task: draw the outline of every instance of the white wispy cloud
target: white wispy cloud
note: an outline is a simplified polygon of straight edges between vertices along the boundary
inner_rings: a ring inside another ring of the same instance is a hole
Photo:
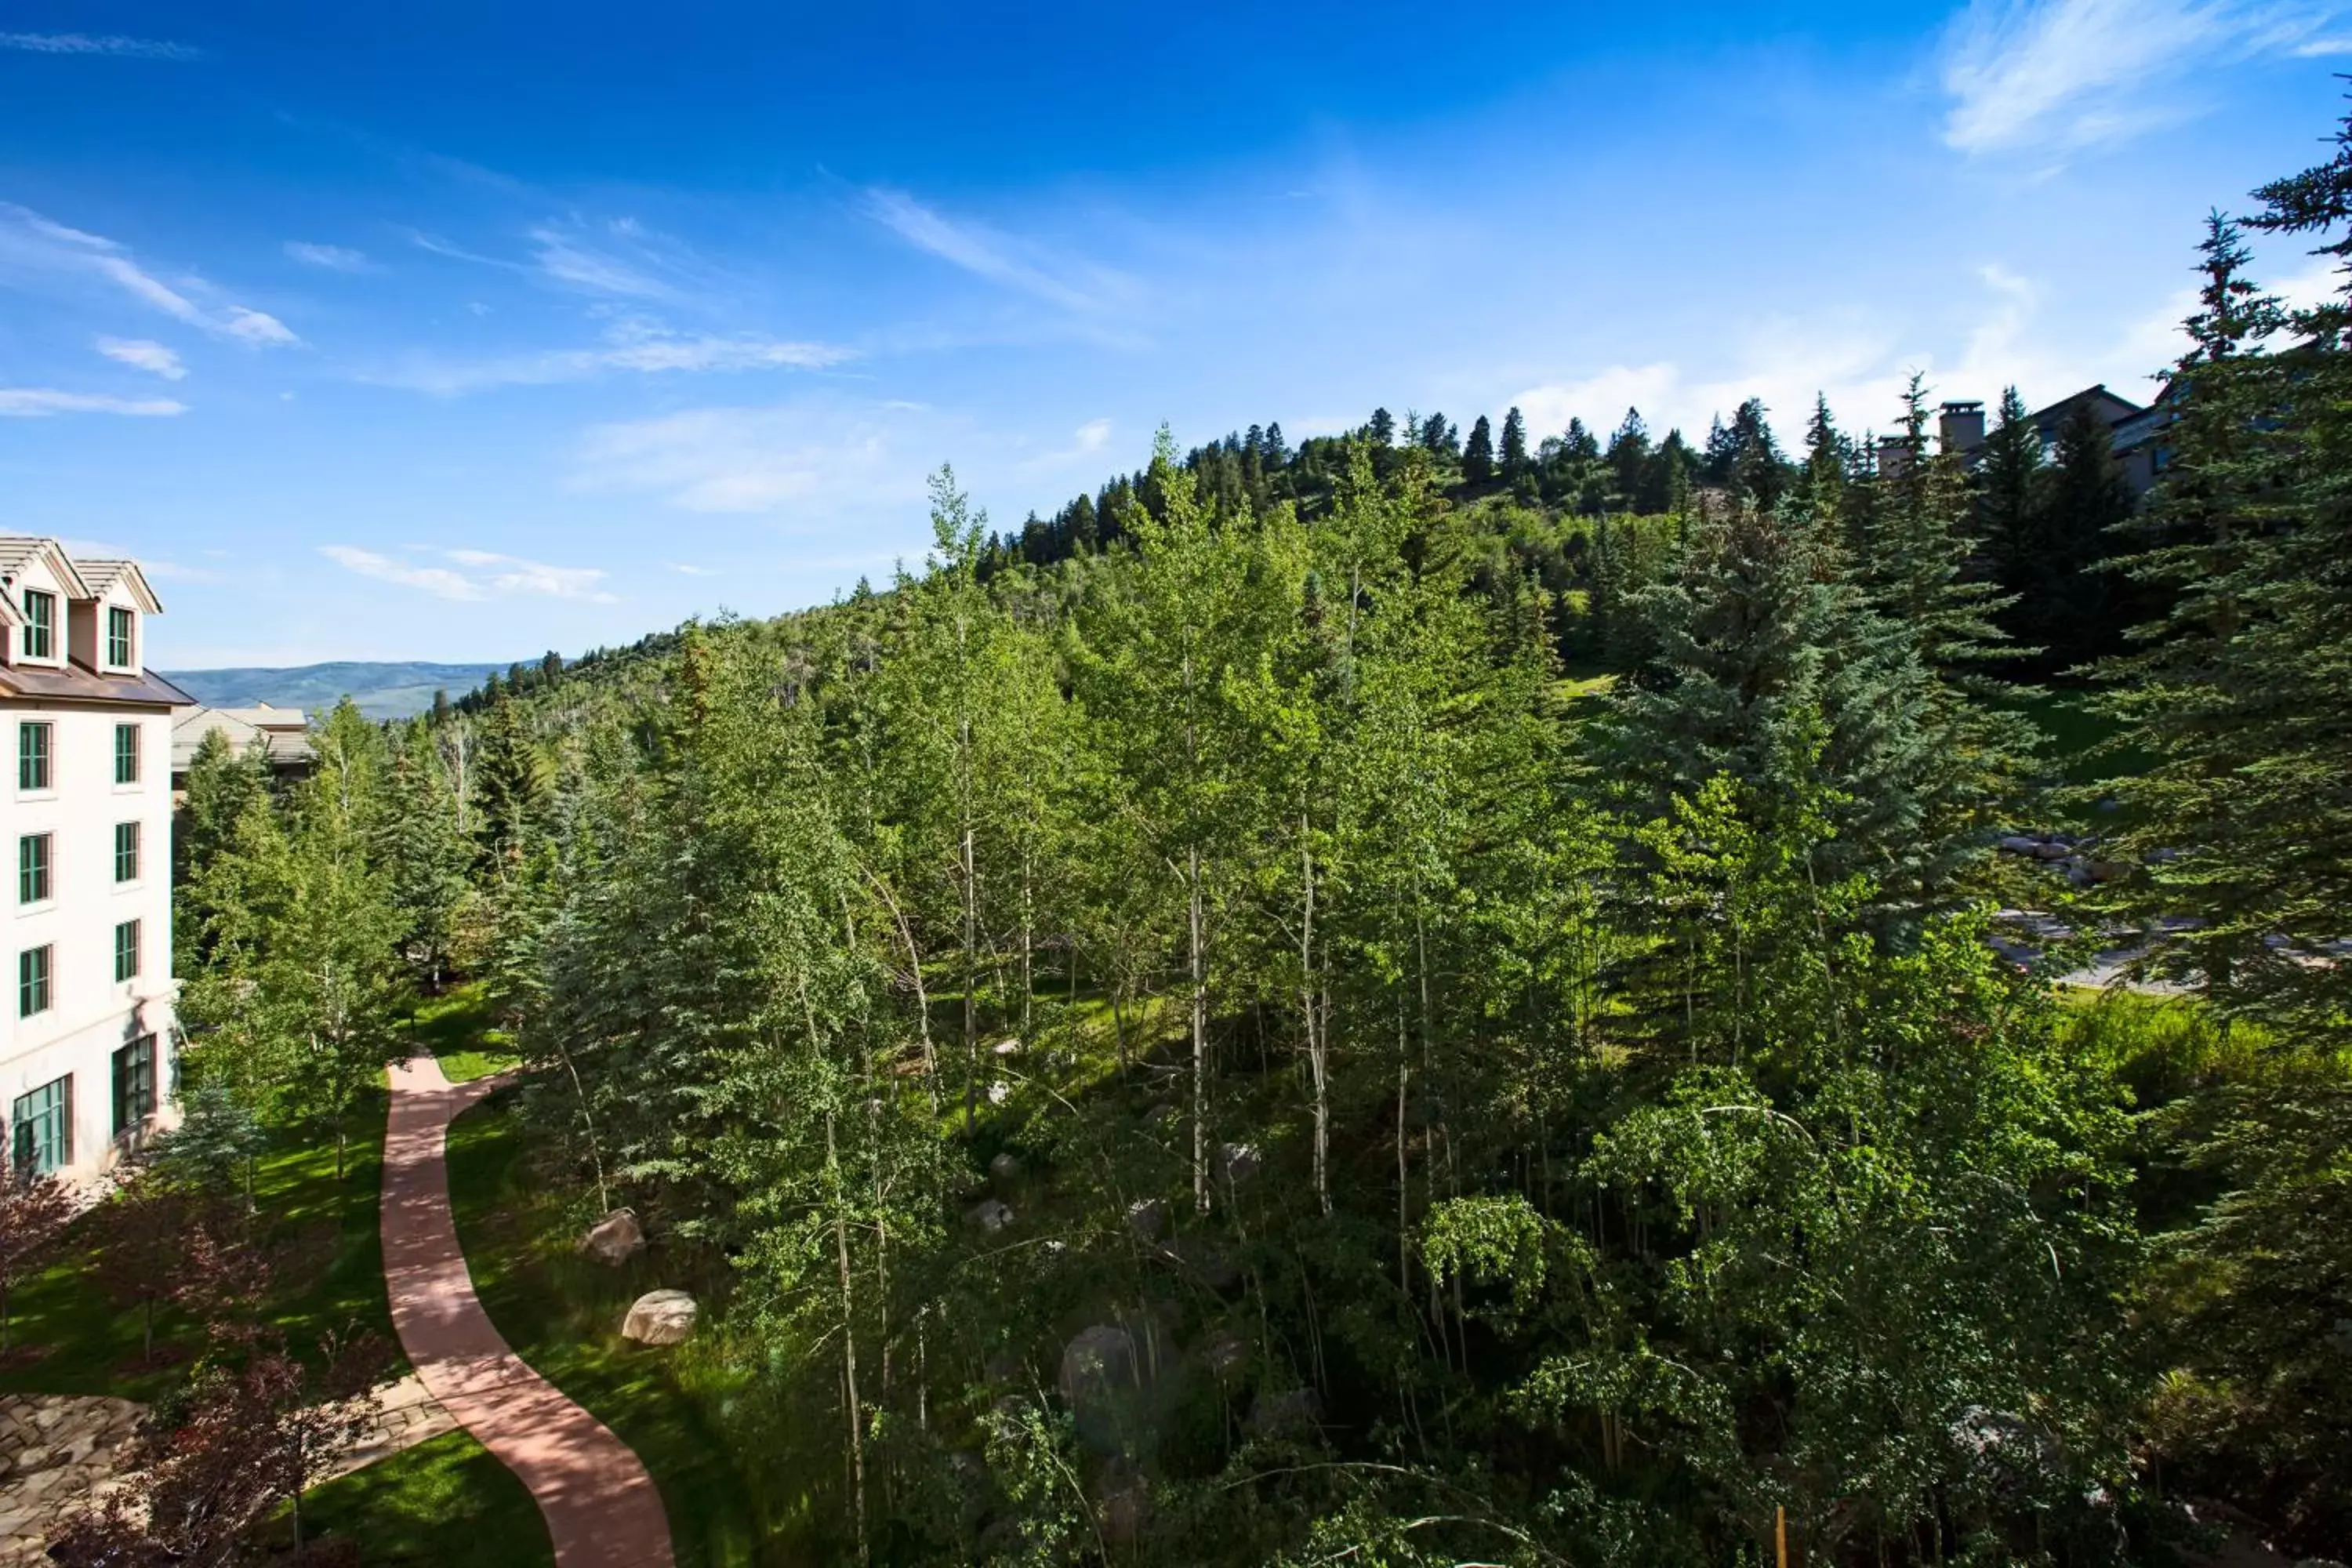
[[[372,270],[373,266],[364,252],[354,248],[329,244],[289,240],[282,248],[289,258],[307,265],[330,270],[355,273]]]
[[[791,508],[822,510],[896,505],[921,499],[925,474],[949,447],[929,411],[907,405],[818,401],[770,407],[711,407],[593,426],[583,444],[578,481],[583,488],[649,491],[685,510],[716,513],[763,512]]]
[[[1580,417],[1604,442],[1630,406],[1642,412],[1654,440],[1675,426],[1696,446],[1714,415],[1727,418],[1748,396],[1762,398],[1783,441],[1797,442],[1819,393],[1848,435],[1891,428],[1911,374],[1926,376],[1931,396],[1992,402],[2005,386],[2015,384],[2032,405],[2053,402],[2105,377],[2120,395],[2137,400],[2151,395],[2145,372],[2175,357],[2183,344],[2178,322],[2193,305],[2193,291],[2184,291],[2156,318],[2061,337],[2042,316],[2043,286],[2005,267],[1989,262],[1974,269],[1982,301],[1973,316],[1953,325],[1955,342],[1939,354],[1906,331],[1854,316],[1783,317],[1766,321],[1727,345],[1727,362],[1700,375],[1672,361],[1608,366],[1587,376],[1528,386],[1514,397],[1538,437],[1562,431],[1570,417]]]
[[[1133,279],[1053,252],[1045,247],[974,223],[953,221],[904,192],[877,186],[863,193],[866,214],[909,244],[986,280],[1081,316],[1107,315],[1131,307],[1139,291]]]
[[[452,600],[477,600],[486,596],[478,585],[465,575],[448,568],[410,565],[381,553],[354,546],[332,544],[319,546],[320,553],[348,570],[363,576],[414,588]]]
[[[562,567],[499,553],[471,549],[447,551],[447,557],[462,565],[486,572],[485,585],[493,593],[527,594],[553,597],[583,599],[600,604],[618,603],[618,597],[598,586],[607,574],[603,569]]]
[[[175,400],[126,398],[45,388],[0,388],[0,416],[37,417],[69,413],[97,413],[137,416],[173,416],[186,412],[186,405]]]
[[[357,574],[458,601],[478,601],[500,595],[527,595],[583,599],[600,604],[617,603],[617,597],[598,586],[607,574],[600,569],[562,567],[476,549],[453,549],[438,552],[456,566],[413,564],[378,552],[345,544],[320,545],[320,554]]]
[[[548,226],[531,231],[537,268],[547,279],[582,292],[628,299],[667,301],[678,298],[678,289],[631,259],[589,246],[574,237]],[[630,235],[642,232],[633,226],[619,231]]]
[[[679,333],[657,323],[631,320],[609,328],[601,347],[545,351],[467,361],[453,361],[420,356],[366,377],[375,383],[447,397],[503,386],[555,384],[590,380],[611,373],[681,374],[827,368],[856,357],[855,351],[840,345],[746,334]]]
[[[219,291],[198,278],[181,278],[168,283],[141,265],[126,247],[107,237],[69,227],[16,204],[0,203],[0,270],[92,274],[109,280],[145,305],[210,334],[257,346],[292,346],[301,340],[274,316],[220,297]]]
[[[1106,417],[1087,421],[1072,433],[1072,440],[1068,446],[1043,453],[1021,465],[1026,469],[1034,470],[1064,467],[1097,455],[1108,446],[1113,431],[1112,422]]]
[[[103,336],[96,340],[97,351],[107,357],[170,380],[184,379],[187,373],[177,353],[167,346],[150,340],[130,340]]]
[[[207,58],[206,50],[175,42],[113,35],[51,34],[0,32],[0,48],[52,55],[99,56],[177,61],[196,61]]]
[[[517,274],[563,291],[620,300],[676,304],[698,297],[713,284],[711,270],[685,246],[627,217],[596,224],[575,218],[537,225],[526,233],[531,253],[526,260],[473,250],[425,231],[408,230],[411,242],[432,254]]]
[[[1942,81],[1953,102],[1943,131],[1948,144],[1969,153],[2026,151],[2059,153],[2118,141],[2195,111],[2181,91],[2189,75],[2263,54],[2333,51],[2336,41],[2313,37],[2333,20],[2338,5],[2273,3],[2269,0],[1972,0],[1945,37]]]

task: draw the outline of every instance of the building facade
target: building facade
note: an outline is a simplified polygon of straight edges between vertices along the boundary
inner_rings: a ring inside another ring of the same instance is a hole
[[[277,708],[265,703],[245,708],[185,707],[174,712],[171,734],[172,785],[175,798],[184,795],[189,770],[207,734],[220,732],[236,755],[249,756],[258,750],[277,780],[285,784],[308,775],[315,762],[307,713],[303,710]]]
[[[134,562],[71,558],[55,539],[0,535],[0,739],[9,749],[0,851],[10,857],[0,981],[7,981],[0,1035],[0,1113],[6,1114],[5,1153],[19,1173],[55,1173],[80,1182],[100,1174],[169,1119],[177,1038],[172,972],[171,730],[173,710],[191,699],[146,668],[148,622],[163,609]]]
[[[2135,500],[2147,495],[2165,470],[2169,454],[2165,432],[2179,412],[2179,382],[2168,380],[2152,405],[2143,407],[2097,384],[2029,415],[2045,462],[2056,460],[2061,430],[2077,410],[2087,406],[2097,425],[2106,430],[2121,479]],[[1945,454],[1958,455],[1972,468],[1980,458],[1988,432],[1983,405],[1979,401],[1944,402],[1938,416],[1938,447]],[[1898,438],[1882,438],[1878,455],[1881,473],[1896,472],[1908,456]]]

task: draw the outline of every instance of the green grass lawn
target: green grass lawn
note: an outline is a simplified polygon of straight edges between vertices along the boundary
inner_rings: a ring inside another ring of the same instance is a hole
[[[379,1333],[394,1352],[394,1375],[404,1374],[386,1307],[378,1224],[381,1137],[385,1114],[383,1091],[373,1090],[353,1111],[343,1174],[336,1176],[334,1142],[299,1126],[272,1128],[268,1151],[257,1163],[254,1189],[259,1221],[272,1241],[294,1243],[306,1266],[269,1310],[299,1352],[325,1334],[357,1328]],[[148,1402],[172,1387],[200,1342],[196,1326],[171,1305],[156,1310],[156,1361],[143,1365],[140,1310],[116,1308],[104,1298],[79,1243],[89,1228],[87,1216],[69,1232],[65,1251],[55,1264],[13,1293],[11,1342],[28,1353],[0,1367],[0,1391],[114,1395]]]
[[[2046,689],[2038,695],[2006,699],[2000,705],[2031,721],[2049,740],[2048,756],[2058,776],[2068,784],[2085,784],[2104,776],[2129,775],[2144,772],[2153,759],[2127,746],[2106,752],[2100,752],[2119,731],[2118,724],[2093,710],[2094,693],[2077,689]]]
[[[530,1142],[511,1117],[506,1090],[463,1116],[450,1130],[449,1162],[457,1226],[477,1289],[498,1329],[521,1357],[613,1429],[643,1460],[662,1491],[680,1568],[761,1563],[770,1530],[759,1509],[762,1490],[719,1420],[719,1410],[740,1392],[712,1342],[711,1307],[727,1282],[720,1263],[658,1247],[617,1269],[581,1258],[572,1248],[581,1215],[570,1211],[560,1184],[532,1168]],[[691,1289],[704,1308],[703,1331],[685,1346],[653,1350],[628,1343],[617,1332],[629,1303],[646,1290],[670,1287]],[[504,1561],[488,1558],[452,1558],[451,1562]]]
[[[303,1502],[306,1531],[313,1537],[334,1535],[358,1541],[367,1568],[396,1568],[400,1565],[478,1564],[531,1568],[554,1562],[550,1539],[537,1506],[520,1479],[463,1430],[449,1432],[311,1491]],[[290,1529],[281,1518],[275,1538],[290,1544]]]
[[[487,985],[478,981],[451,986],[440,995],[421,1001],[406,1027],[412,1037],[436,1057],[445,1076],[453,1082],[465,1082],[516,1065],[520,1059],[504,1033],[488,1027]]]

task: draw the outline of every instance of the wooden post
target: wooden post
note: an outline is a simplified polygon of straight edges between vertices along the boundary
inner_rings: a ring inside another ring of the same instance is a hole
[[[1777,1506],[1775,1530],[1776,1557],[1776,1568],[1790,1568],[1790,1559],[1785,1506]]]

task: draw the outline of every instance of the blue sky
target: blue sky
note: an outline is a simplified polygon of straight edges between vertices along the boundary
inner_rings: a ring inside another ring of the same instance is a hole
[[[1539,436],[1579,416],[1606,430],[1633,403],[1662,430],[1761,395],[1792,438],[1818,387],[1851,427],[1882,425],[1913,369],[1944,396],[2055,398],[2096,380],[2136,396],[2171,353],[2201,216],[2320,154],[2352,42],[2352,7],[2240,0],[2011,0],[1969,5],[1032,8],[1011,19],[969,6],[785,7],[114,5],[20,0],[0,11],[0,527],[132,552],[152,563],[170,612],[152,645],[167,668],[389,657],[492,660],[624,641],[698,612],[771,613],[821,600],[924,546],[923,476],[948,460],[1002,525],[1139,463],[1162,420],[1188,444],[1272,418],[1293,438],[1360,422],[1376,404],[1470,418],[1518,404]],[[2292,249],[2266,258],[2273,279],[2308,291],[2319,276]]]

